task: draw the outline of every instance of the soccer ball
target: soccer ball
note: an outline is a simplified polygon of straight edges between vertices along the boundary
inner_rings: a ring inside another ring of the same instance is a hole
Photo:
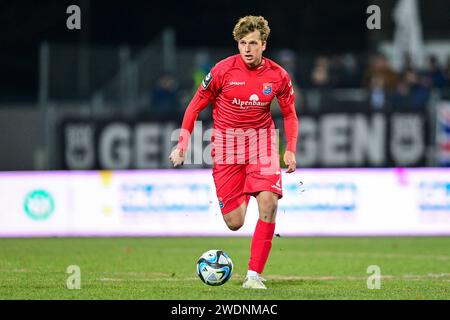
[[[233,268],[233,264],[231,259],[224,251],[220,250],[210,250],[203,253],[197,262],[197,273],[199,277],[205,284],[213,286],[218,286],[222,285],[228,281],[231,277]]]

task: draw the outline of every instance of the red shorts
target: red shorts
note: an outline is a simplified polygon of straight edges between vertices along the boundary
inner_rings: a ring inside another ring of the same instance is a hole
[[[216,191],[222,213],[224,215],[237,208],[245,201],[249,202],[250,196],[254,196],[261,191],[270,191],[278,195],[280,200],[282,197],[282,182],[279,162],[271,168],[263,167],[257,164],[215,164],[213,168],[213,177],[216,188]]]

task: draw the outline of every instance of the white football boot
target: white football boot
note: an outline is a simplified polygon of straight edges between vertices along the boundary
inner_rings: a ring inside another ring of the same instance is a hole
[[[242,287],[244,288],[251,289],[267,289],[263,282],[263,281],[267,281],[266,280],[258,275],[254,276],[247,276],[245,279]]]

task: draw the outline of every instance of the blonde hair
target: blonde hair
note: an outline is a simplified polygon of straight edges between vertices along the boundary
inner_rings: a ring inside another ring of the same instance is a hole
[[[235,26],[233,32],[233,36],[236,41],[238,41],[245,37],[248,34],[253,32],[257,30],[260,32],[260,37],[263,42],[267,41],[268,37],[270,33],[270,29],[267,21],[264,17],[260,16],[253,16],[249,15],[251,16],[246,16],[239,19],[239,20]]]

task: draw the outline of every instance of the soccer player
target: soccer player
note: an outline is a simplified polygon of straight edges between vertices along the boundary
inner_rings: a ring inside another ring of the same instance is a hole
[[[236,231],[243,226],[250,196],[254,196],[258,202],[259,218],[252,239],[248,272],[243,284],[243,288],[267,289],[261,276],[270,253],[275,227],[277,204],[282,195],[281,172],[274,124],[270,112],[270,105],[273,98],[277,98],[283,115],[287,144],[283,162],[288,166],[287,173],[293,173],[296,168],[295,156],[298,131],[298,121],[295,109],[295,94],[288,73],[276,63],[263,56],[270,31],[267,20],[260,16],[247,16],[240,19],[234,27],[233,35],[238,44],[239,54],[231,56],[217,63],[203,81],[185,111],[182,128],[177,147],[169,157],[175,167],[183,165],[190,135],[194,127],[198,114],[211,103],[213,104],[213,136],[212,141],[213,177],[220,206],[224,220],[229,229]]]

